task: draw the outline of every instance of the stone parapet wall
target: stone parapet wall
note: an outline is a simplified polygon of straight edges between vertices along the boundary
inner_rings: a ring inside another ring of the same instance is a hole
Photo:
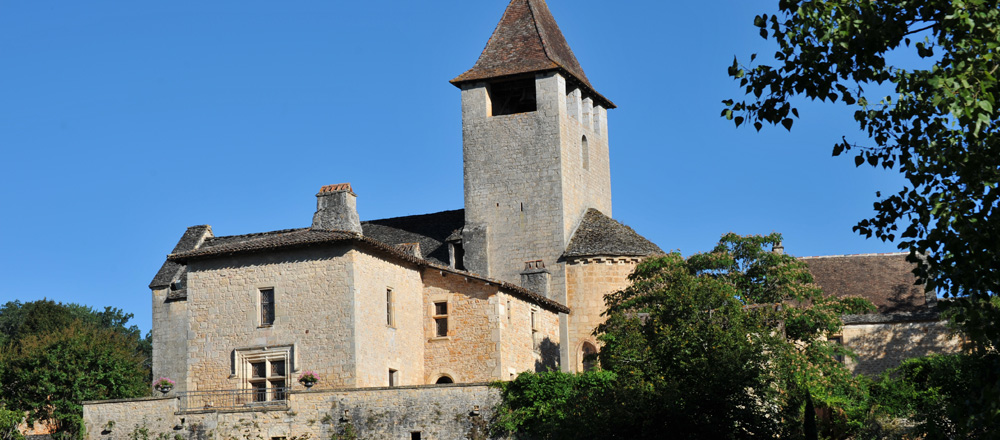
[[[275,439],[328,439],[354,431],[357,439],[411,439],[414,433],[420,433],[419,439],[485,439],[485,426],[499,400],[498,391],[482,384],[302,391],[293,392],[288,397],[287,406],[275,410],[178,412],[179,398],[143,399],[84,403],[84,418],[87,428],[86,440],[124,440],[136,438],[183,440]]]

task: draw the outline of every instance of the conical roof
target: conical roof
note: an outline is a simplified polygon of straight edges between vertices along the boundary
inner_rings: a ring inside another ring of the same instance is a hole
[[[594,90],[548,8],[544,0],[512,0],[474,67],[451,81],[456,86],[468,82],[520,74],[558,70],[567,74],[569,80],[588,91],[598,103],[608,108],[615,108],[614,104]]]

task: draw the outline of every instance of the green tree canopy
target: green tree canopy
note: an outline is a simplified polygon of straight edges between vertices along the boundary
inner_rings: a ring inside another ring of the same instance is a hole
[[[1000,3],[996,0],[831,0],[811,1],[779,0],[779,14],[755,17],[761,36],[777,44],[773,60],[754,64],[757,55],[749,56],[749,64],[735,60],[728,72],[743,86],[749,100],[726,100],[723,114],[739,125],[750,122],[759,130],[766,124],[780,124],[789,129],[800,113],[792,106],[795,96],[843,104],[854,110],[854,119],[868,138],[860,140],[844,138],[833,145],[834,156],[853,153],[857,165],[867,164],[900,172],[909,183],[897,192],[876,200],[874,217],[860,221],[854,229],[865,236],[897,241],[900,249],[911,252],[911,259],[926,258],[926,265],[917,270],[929,289],[967,298],[955,303],[966,309],[956,317],[982,349],[1000,344],[1000,311],[985,300],[1000,290],[1000,188],[1000,128],[998,114],[1000,62]],[[865,90],[881,84],[894,86],[894,96],[873,96]],[[909,65],[893,65],[891,60],[923,60]]]
[[[55,422],[61,435],[73,437],[82,432],[82,401],[137,397],[149,394],[151,345],[149,335],[143,340],[137,327],[127,325],[132,315],[110,306],[99,312],[89,307],[73,304],[61,304],[46,299],[27,303],[9,302],[0,307],[0,408],[26,416],[30,422],[41,420]]]
[[[678,252],[642,261],[631,276],[632,286],[607,296],[607,321],[598,328],[598,336],[604,344],[598,356],[604,371],[568,378],[558,373],[524,374],[503,388],[504,403],[499,412],[502,431],[523,432],[543,438],[663,438],[665,433],[679,439],[801,438],[805,436],[806,406],[810,399],[820,409],[837,408],[819,426],[827,432],[858,432],[867,416],[866,390],[835,357],[851,354],[826,338],[841,328],[840,315],[873,310],[871,303],[858,298],[828,298],[820,292],[804,264],[790,256],[769,251],[781,238],[779,234],[743,237],[727,233],[713,251],[684,258]]]

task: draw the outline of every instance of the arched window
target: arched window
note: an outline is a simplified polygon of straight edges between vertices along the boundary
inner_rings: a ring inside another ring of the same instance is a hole
[[[597,365],[596,360],[594,357],[598,352],[596,347],[592,343],[588,342],[584,342],[581,348],[580,356],[582,364],[583,371],[590,371],[595,369]]]
[[[444,375],[446,376],[442,376],[434,383],[439,384],[450,384],[454,383],[453,379],[451,377]]]
[[[583,135],[581,142],[581,150],[582,166],[584,170],[589,170],[589,143],[587,138]]]

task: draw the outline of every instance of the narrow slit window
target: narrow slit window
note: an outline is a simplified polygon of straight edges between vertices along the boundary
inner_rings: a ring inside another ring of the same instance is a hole
[[[387,326],[391,327],[395,327],[394,306],[394,291],[390,288],[386,290],[387,323]]]
[[[582,166],[584,170],[589,170],[589,143],[587,138],[583,135],[581,142],[581,154]]]
[[[389,369],[388,380],[389,387],[394,387],[399,385],[398,370],[393,369]]]
[[[274,289],[260,289],[261,326],[273,326],[275,319],[275,300]]]

